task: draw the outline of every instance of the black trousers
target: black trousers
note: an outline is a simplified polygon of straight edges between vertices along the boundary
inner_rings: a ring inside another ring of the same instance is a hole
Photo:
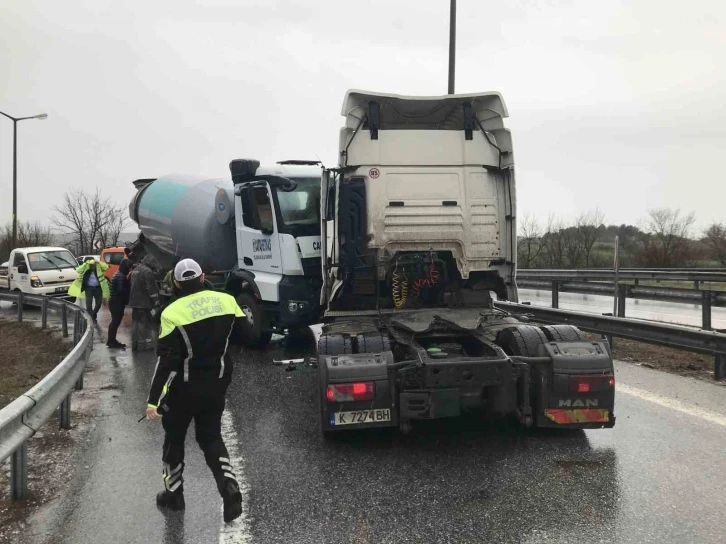
[[[86,309],[89,314],[95,319],[102,305],[103,295],[102,289],[100,286],[96,287],[91,287],[87,286],[84,292],[86,300]],[[94,306],[94,300],[95,302],[95,309]]]
[[[228,453],[221,434],[221,419],[224,408],[227,380],[215,379],[200,383],[188,382],[177,383],[178,379],[172,383],[168,398],[162,401],[170,410],[162,416],[162,424],[165,431],[162,460],[163,464],[163,477],[166,490],[172,492],[183,492],[184,453],[186,434],[190,423],[194,420],[196,440],[204,454],[206,462],[213,474],[219,491],[222,496],[238,491],[238,484],[232,468]]]
[[[111,322],[108,328],[107,343],[112,343],[116,342],[116,337],[117,331],[122,320],[124,315],[124,308],[123,304],[114,304],[113,302],[109,302],[109,309],[111,316]]]

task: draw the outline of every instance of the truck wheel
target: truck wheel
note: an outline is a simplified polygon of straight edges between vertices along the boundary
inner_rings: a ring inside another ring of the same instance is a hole
[[[573,326],[569,325],[552,325],[548,326],[544,326],[540,327],[549,341],[579,342],[585,340],[584,336],[580,330]]]
[[[391,350],[390,339],[386,336],[380,333],[368,333],[352,336],[345,336],[337,334],[327,335],[322,335],[318,343],[318,356],[367,353],[380,353]]]
[[[537,356],[537,349],[539,345],[546,343],[548,339],[540,328],[530,325],[522,325],[522,326],[506,328],[499,332],[496,342],[508,355],[531,357]]]
[[[246,323],[242,320],[238,321],[233,332],[235,337],[235,341],[249,348],[258,349],[264,348],[270,341],[272,336],[272,331],[261,331],[262,319],[262,314],[260,306],[249,293],[242,293],[237,296],[237,302],[244,313],[246,317]]]

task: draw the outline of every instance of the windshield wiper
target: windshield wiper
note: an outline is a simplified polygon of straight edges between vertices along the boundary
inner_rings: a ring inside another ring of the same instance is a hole
[[[61,271],[62,271],[62,268],[49,259],[52,259],[50,258],[57,259],[62,263],[65,265],[69,265],[70,267],[75,268],[73,265],[64,259],[61,258],[53,255],[47,255],[46,258],[48,261]]]

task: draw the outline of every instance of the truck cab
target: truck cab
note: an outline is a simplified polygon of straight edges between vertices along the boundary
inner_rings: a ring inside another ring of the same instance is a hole
[[[71,252],[64,248],[58,247],[30,247],[26,248],[17,248],[12,251],[8,263],[8,290],[33,294],[55,296],[63,296],[67,294],[71,284],[78,276],[76,272],[77,262]]]
[[[503,122],[508,110],[498,92],[432,97],[403,96],[352,90],[345,95],[342,112],[346,122],[339,135],[339,166],[323,171],[321,190],[322,277],[321,305],[324,309],[324,324],[318,345],[319,392],[321,429],[324,434],[353,429],[396,426],[407,433],[416,421],[455,417],[474,410],[493,417],[515,417],[524,427],[599,428],[614,426],[614,373],[609,347],[605,341],[588,341],[577,328],[564,325],[538,327],[494,307],[494,298],[517,302],[516,269],[516,198],[512,139]]]

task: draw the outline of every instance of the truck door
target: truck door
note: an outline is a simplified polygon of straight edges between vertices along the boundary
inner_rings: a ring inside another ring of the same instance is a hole
[[[29,284],[29,275],[27,262],[24,254],[19,251],[16,251],[13,256],[11,264],[9,287],[11,290],[15,289],[26,290]]]
[[[266,184],[256,184],[252,186],[243,188],[240,194],[242,201],[242,221],[237,223],[238,234],[237,239],[239,267],[254,272],[256,282],[263,300],[270,301],[279,301],[278,284],[282,276],[281,258],[274,207],[269,188]]]

